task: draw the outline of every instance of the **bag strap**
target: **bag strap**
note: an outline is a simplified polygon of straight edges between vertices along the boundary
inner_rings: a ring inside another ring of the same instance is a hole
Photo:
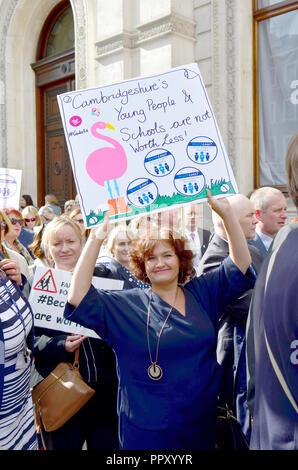
[[[76,349],[75,352],[75,356],[74,360],[73,365],[74,368],[79,369],[79,353],[80,347]]]
[[[264,336],[267,349],[268,353],[272,366],[279,381],[281,386],[294,409],[298,414],[298,407],[294,398],[289,388],[275,359],[271,349],[269,343],[266,333],[265,326],[265,321],[264,323]],[[273,253],[269,261],[266,276],[264,294],[264,298],[265,298],[267,287],[269,280],[270,275],[274,264],[277,253],[281,245],[273,252]]]

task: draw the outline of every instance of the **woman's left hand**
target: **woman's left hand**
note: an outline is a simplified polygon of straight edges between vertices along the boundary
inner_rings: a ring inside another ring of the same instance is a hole
[[[13,260],[9,259],[3,259],[0,263],[0,268],[5,272],[9,279],[15,282],[19,285],[22,285],[22,278],[20,268],[17,262]]]
[[[87,337],[88,336],[84,336],[76,334],[71,334],[66,337],[65,346],[65,350],[70,353],[73,353],[75,350],[79,348],[81,344]]]

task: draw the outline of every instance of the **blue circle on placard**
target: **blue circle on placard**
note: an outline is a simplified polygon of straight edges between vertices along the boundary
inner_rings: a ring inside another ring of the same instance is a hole
[[[137,178],[131,182],[127,188],[126,194],[129,202],[134,206],[139,208],[143,208],[149,206],[155,202],[158,197],[159,193],[157,185],[150,179],[146,178]]]
[[[195,196],[202,192],[206,185],[205,178],[203,174],[198,168],[190,167],[184,167],[178,171],[175,175],[174,179],[174,183],[175,187],[179,193],[185,196]]]
[[[204,165],[211,163],[216,157],[218,153],[218,149],[216,144],[211,138],[204,136],[199,136],[194,138],[188,143],[187,148],[187,154],[191,161],[197,164]]]
[[[12,197],[16,192],[17,188],[17,183],[14,177],[8,174],[0,174],[0,197],[5,199],[8,198]]]
[[[169,175],[173,170],[175,166],[175,159],[172,153],[166,149],[159,148],[150,151],[145,157],[144,162],[144,167],[148,173],[155,177],[163,177]]]

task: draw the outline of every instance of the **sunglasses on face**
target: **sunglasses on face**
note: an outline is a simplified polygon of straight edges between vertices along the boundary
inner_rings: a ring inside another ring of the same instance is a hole
[[[10,220],[12,225],[17,225],[15,224],[23,225],[23,220],[21,219],[17,219],[13,218],[11,219]]]
[[[28,223],[31,222],[35,222],[36,220],[36,218],[27,218],[23,219]]]

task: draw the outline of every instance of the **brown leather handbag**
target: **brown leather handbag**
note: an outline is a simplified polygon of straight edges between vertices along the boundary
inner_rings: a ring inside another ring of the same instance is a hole
[[[53,371],[41,382],[32,390],[32,397],[35,408],[35,417],[37,429],[38,430],[42,421],[44,429],[49,432],[54,431],[62,426],[85,405],[90,398],[94,395],[95,391],[87,384],[83,380],[79,371],[79,347],[75,353],[75,359],[73,365],[69,363],[59,363]]]

